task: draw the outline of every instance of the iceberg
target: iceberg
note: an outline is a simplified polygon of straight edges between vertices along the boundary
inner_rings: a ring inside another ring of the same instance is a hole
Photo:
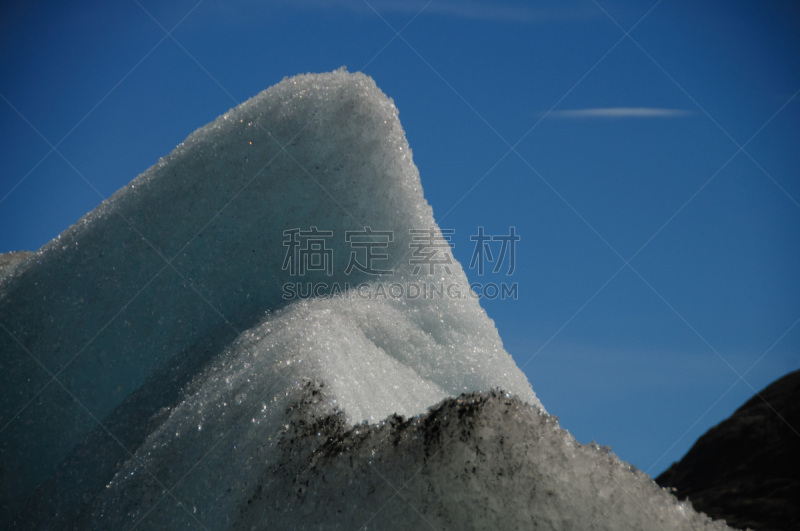
[[[1,376],[0,491],[3,527],[114,529],[198,527],[210,529],[412,527],[422,523],[445,528],[524,527],[613,529],[623,527],[678,529],[722,528],[601,447],[579,445],[542,407],[526,378],[508,354],[434,220],[395,107],[367,75],[342,70],[287,78],[193,133],[173,151],[40,250],[0,261],[0,328]]]

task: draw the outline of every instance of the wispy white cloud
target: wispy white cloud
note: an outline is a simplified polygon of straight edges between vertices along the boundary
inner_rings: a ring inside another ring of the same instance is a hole
[[[468,19],[529,23],[568,19],[581,19],[599,15],[599,11],[588,3],[582,3],[571,6],[565,5],[549,7],[514,4],[504,4],[500,2],[452,1],[433,1],[426,7],[425,13],[447,15]],[[411,11],[407,2],[399,1],[384,2],[377,3],[376,8],[383,5],[386,9],[395,11],[406,10]],[[413,12],[417,12],[418,7]]]
[[[396,13],[416,14],[425,6],[421,14],[449,16],[465,19],[505,22],[528,23],[591,18],[602,14],[591,3],[582,0],[560,4],[552,2],[550,6],[534,6],[515,3],[469,0],[465,1],[453,0],[436,0],[426,5],[426,0],[294,0],[290,1],[284,0],[275,3],[298,8],[347,10],[356,13],[372,13],[373,9],[383,14]]]
[[[591,108],[581,109],[559,110],[550,112],[547,116],[552,118],[575,119],[617,119],[640,118],[677,118],[691,116],[692,112],[684,109],[639,107],[608,107],[606,108]]]

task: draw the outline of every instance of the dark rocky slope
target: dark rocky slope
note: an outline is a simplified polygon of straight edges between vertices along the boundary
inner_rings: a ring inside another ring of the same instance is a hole
[[[689,498],[695,509],[740,528],[750,527],[756,530],[800,529],[800,369],[779,379],[751,398],[730,417],[704,434],[681,460],[675,463],[655,480],[662,486],[675,488],[680,499]]]

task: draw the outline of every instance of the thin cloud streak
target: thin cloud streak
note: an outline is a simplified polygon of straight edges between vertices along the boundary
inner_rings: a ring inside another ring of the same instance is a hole
[[[568,6],[534,7],[488,2],[466,1],[431,1],[421,14],[447,16],[475,20],[522,23],[531,23],[561,20],[580,20],[599,16],[600,12],[589,3],[581,1]],[[383,13],[416,13],[425,5],[425,1],[411,2],[403,0],[343,0],[295,0],[276,2],[276,5],[290,6],[294,8],[319,9],[339,9],[361,14],[372,13],[370,6]]]
[[[693,112],[682,109],[640,107],[610,107],[608,108],[595,108],[564,110],[550,112],[548,116],[552,118],[573,119],[615,119],[638,118],[678,118],[691,116]]]
[[[587,4],[583,4],[570,8],[565,6],[556,8],[537,8],[515,5],[504,5],[497,3],[461,2],[432,2],[424,11],[434,14],[449,15],[467,19],[486,20],[527,23],[560,20],[583,19],[592,17],[597,15],[597,11]],[[402,2],[385,2],[386,9],[400,11],[406,7]]]

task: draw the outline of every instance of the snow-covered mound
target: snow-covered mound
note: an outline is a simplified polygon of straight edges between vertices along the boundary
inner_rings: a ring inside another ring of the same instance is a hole
[[[456,488],[445,489],[446,478],[460,473],[462,451],[445,449],[458,424],[442,423],[443,456],[425,475],[442,475],[412,499],[436,498],[415,511],[391,510],[374,521],[409,526],[426,511],[441,526],[480,519],[439,517],[440,507],[469,500],[463,511],[484,514],[489,503],[499,522],[539,522],[544,526],[593,521],[597,505],[649,485],[614,523],[625,527],[643,521],[702,526],[706,521],[612,457],[580,449],[567,433],[557,428],[531,431],[528,426],[551,424],[524,375],[505,351],[493,324],[470,293],[465,275],[438,232],[394,106],[368,76],[341,71],[288,78],[195,132],[171,153],[53,241],[0,276],[1,411],[0,486],[4,524],[43,527],[122,528],[235,527],[348,526],[380,513],[375,492],[391,492],[358,476],[370,465],[361,434],[342,433],[363,421],[374,424],[392,415],[416,416],[447,397],[502,387],[525,417],[495,413],[496,408],[461,408],[456,415],[508,434],[480,441],[488,468]],[[413,430],[364,427],[391,484],[414,479],[406,465],[425,464],[417,444],[431,426],[418,419]],[[306,461],[342,435],[334,460],[319,459],[319,468],[305,469]],[[507,473],[508,479],[487,480],[500,466],[527,467],[547,473]],[[539,493],[497,506],[499,493],[521,489]],[[290,492],[302,474],[314,496]],[[568,507],[575,519],[552,516]]]
[[[656,529],[726,528],[692,511],[689,504],[676,509],[673,497],[658,487],[648,475],[621,462],[605,447],[578,444],[552,417],[506,393],[491,391],[447,399],[423,416],[407,419],[393,417],[376,426],[350,426],[340,417],[314,418],[313,424],[296,419],[279,444],[281,460],[265,471],[251,497],[239,507],[235,527],[246,529],[262,528],[264,522],[280,522],[288,528],[296,528],[390,529],[401,523],[404,529]],[[341,487],[350,484],[357,495]],[[313,389],[305,404],[314,402]]]

